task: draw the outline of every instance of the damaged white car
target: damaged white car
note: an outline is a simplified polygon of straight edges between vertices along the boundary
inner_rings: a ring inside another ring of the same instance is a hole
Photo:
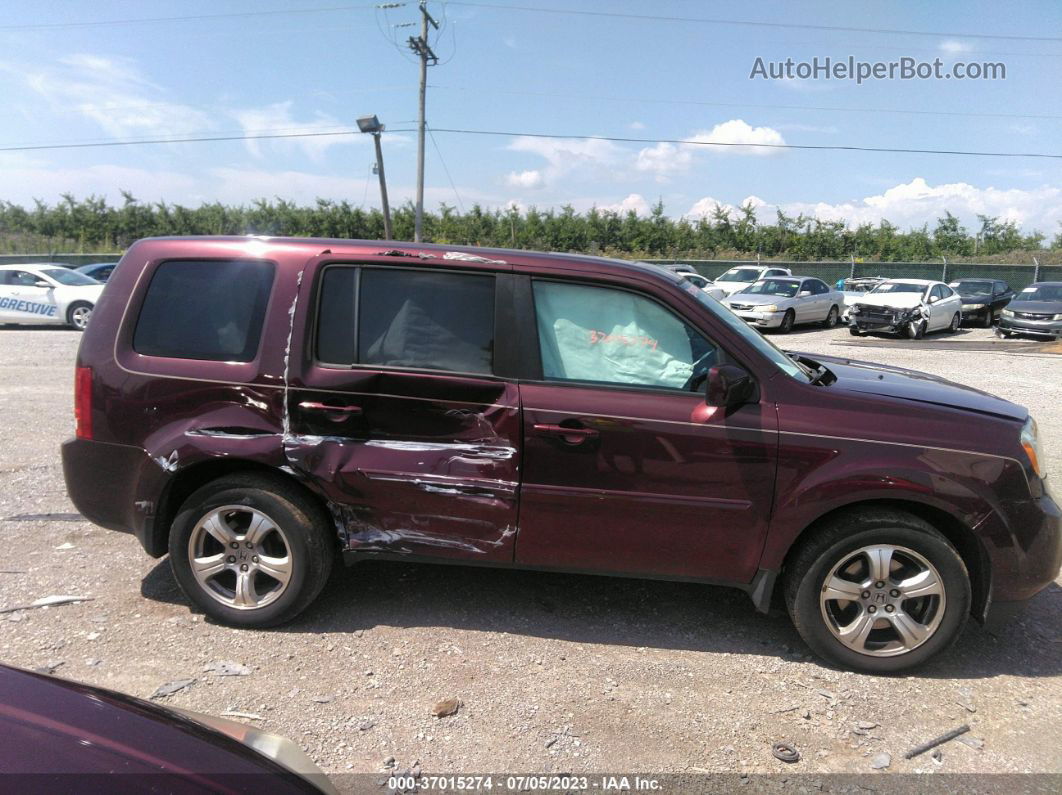
[[[849,309],[850,333],[857,336],[870,332],[880,332],[904,335],[912,339],[919,339],[927,333],[945,329],[952,333],[957,331],[961,323],[962,302],[960,296],[944,283],[930,280],[908,279],[893,279],[884,282],[864,296]]]

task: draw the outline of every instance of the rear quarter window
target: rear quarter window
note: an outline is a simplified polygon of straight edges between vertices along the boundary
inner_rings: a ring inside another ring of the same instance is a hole
[[[174,260],[161,263],[153,274],[139,314],[133,338],[133,348],[137,353],[150,356],[217,361],[249,362],[256,357],[275,270],[273,263],[256,260]]]

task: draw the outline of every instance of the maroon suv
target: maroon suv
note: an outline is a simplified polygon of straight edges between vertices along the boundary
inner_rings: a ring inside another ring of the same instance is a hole
[[[579,256],[358,241],[242,238],[177,238],[142,240],[130,248],[112,275],[82,341],[76,369],[77,436],[62,447],[67,486],[77,509],[98,525],[134,534],[152,557],[167,554],[186,595],[210,617],[236,626],[268,626],[292,619],[318,596],[336,557],[440,561],[698,581],[742,588],[763,612],[779,590],[800,633],[816,652],[841,665],[871,671],[894,671],[920,663],[954,642],[969,614],[983,621],[993,603],[1026,600],[1056,578],[1062,557],[1059,508],[1045,488],[1035,425],[1023,407],[925,374],[834,358],[784,353],[694,286],[655,266]]]

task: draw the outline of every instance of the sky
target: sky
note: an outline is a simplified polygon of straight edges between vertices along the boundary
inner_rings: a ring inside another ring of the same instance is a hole
[[[776,210],[859,223],[888,219],[902,228],[930,225],[947,209],[973,229],[978,213],[1013,221],[1051,237],[1062,230],[1062,159],[777,148],[777,144],[1062,154],[1062,2],[710,2],[706,0],[469,0],[463,3],[431,1],[427,6],[442,28],[430,37],[440,62],[428,70],[426,169],[426,207],[561,207],[646,211],[659,200],[672,218],[754,203],[762,220],[773,221]],[[13,147],[354,130],[356,117],[375,113],[388,126],[382,143],[392,206],[414,198],[418,65],[405,43],[420,15],[415,2],[384,10],[365,0],[66,0],[6,0],[0,27],[0,94],[5,110],[0,150],[0,199],[20,204],[94,195],[120,202],[123,189],[142,201],[246,203],[261,197],[311,203],[318,197],[379,206],[371,137],[357,133],[314,137],[43,149]],[[941,59],[945,72],[962,63],[1003,63],[1006,79],[852,80],[751,77],[757,62],[847,60],[868,62]],[[518,133],[509,136],[443,132],[454,129]]]

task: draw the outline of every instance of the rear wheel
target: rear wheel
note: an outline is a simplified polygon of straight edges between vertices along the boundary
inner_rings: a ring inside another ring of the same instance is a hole
[[[280,478],[252,473],[244,473],[223,477],[200,488],[185,501],[172,526],[169,541],[170,565],[183,591],[204,613],[225,624],[248,627],[267,627],[286,622],[306,608],[322,590],[334,561],[334,543],[329,535],[326,515],[304,492]]]
[[[831,308],[823,324],[825,328],[830,329],[834,328],[838,324],[839,312],[838,308],[835,304]]]
[[[944,536],[920,518],[892,509],[870,509],[844,514],[821,528],[800,548],[787,566],[785,588],[786,606],[799,633],[816,653],[839,666],[869,672],[888,673],[920,665],[955,642],[965,623],[971,604],[970,578],[960,555]]]
[[[791,332],[795,324],[795,314],[793,310],[787,310],[778,329],[779,333],[786,334]]]
[[[85,302],[78,302],[73,304],[68,308],[67,315],[67,324],[79,331],[84,331],[87,327],[93,311],[93,306]]]

